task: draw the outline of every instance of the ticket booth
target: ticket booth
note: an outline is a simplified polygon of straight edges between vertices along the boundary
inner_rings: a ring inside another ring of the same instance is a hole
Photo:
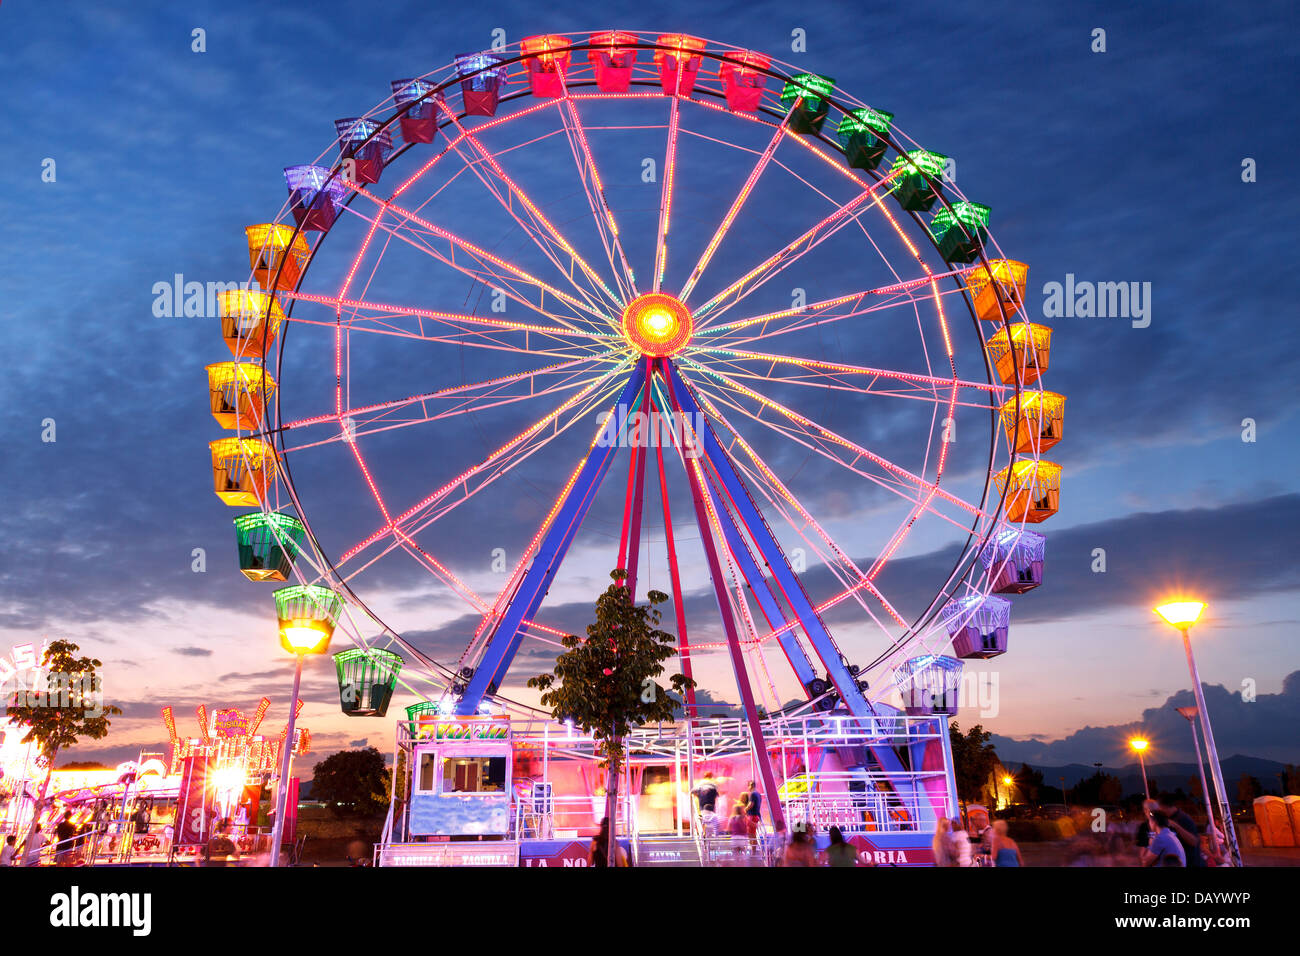
[[[420,721],[415,728],[421,739],[413,748],[411,791],[408,832],[413,837],[437,837],[450,838],[487,837],[506,838],[510,831],[512,776],[512,750],[507,722],[499,720],[461,720],[444,718],[434,721]]]

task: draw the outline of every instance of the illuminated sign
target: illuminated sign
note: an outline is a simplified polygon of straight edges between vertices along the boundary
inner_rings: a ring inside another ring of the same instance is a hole
[[[231,708],[217,711],[214,716],[214,732],[216,737],[226,739],[247,737],[248,733],[249,721],[239,710]]]
[[[467,718],[456,720],[429,718],[422,718],[415,722],[415,736],[424,739],[451,741],[460,740],[506,740],[509,735],[509,717],[497,717],[486,721],[478,718]]]

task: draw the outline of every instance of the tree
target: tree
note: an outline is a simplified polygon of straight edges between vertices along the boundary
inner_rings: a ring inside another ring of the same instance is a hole
[[[1015,775],[1020,790],[1027,803],[1038,804],[1040,789],[1044,782],[1043,773],[1022,762],[1021,768]]]
[[[668,599],[666,594],[652,589],[648,594],[649,605],[636,605],[625,582],[628,572],[617,568],[610,573],[612,582],[595,602],[595,621],[586,628],[586,640],[570,634],[560,641],[565,649],[556,659],[553,673],[529,678],[527,686],[543,691],[540,702],[559,720],[569,720],[593,737],[597,755],[604,759],[607,772],[606,814],[609,821],[608,865],[615,866],[617,850],[616,827],[617,788],[625,756],[623,741],[632,729],[654,721],[672,721],[678,702],[656,681],[664,672],[663,662],[677,654],[675,637],[658,626],[663,616],[657,607]],[[695,682],[681,674],[673,674],[668,682],[678,697]]]
[[[45,647],[40,668],[33,680],[33,690],[19,689],[7,709],[8,718],[27,729],[21,743],[36,743],[40,760],[47,769],[33,813],[32,822],[24,841],[25,846],[38,824],[46,803],[51,775],[59,752],[73,746],[82,738],[97,740],[106,737],[110,727],[109,716],[122,714],[118,707],[102,705],[102,680],[96,670],[102,666],[101,660],[77,655],[79,645],[63,640],[54,640]]]
[[[1247,805],[1251,804],[1255,798],[1263,795],[1263,787],[1259,780],[1255,777],[1243,772],[1238,782],[1237,789],[1237,798],[1239,803]]]
[[[312,798],[329,804],[332,811],[339,816],[370,816],[382,811],[387,806],[390,778],[382,755],[374,746],[358,750],[340,751],[313,766]]]
[[[958,796],[963,803],[979,802],[984,785],[999,765],[995,748],[988,742],[992,734],[983,730],[982,725],[976,724],[963,736],[958,725],[954,720],[949,728]]]

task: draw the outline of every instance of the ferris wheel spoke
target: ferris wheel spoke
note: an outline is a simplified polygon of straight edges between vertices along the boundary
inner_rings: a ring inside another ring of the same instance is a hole
[[[872,595],[896,622],[905,626],[903,618],[872,582],[875,574],[865,574],[848,553],[835,542],[824,528],[730,422],[703,389],[697,393],[704,408],[732,437],[730,443],[740,448],[754,468],[749,468],[738,458],[732,458],[733,464],[740,468],[797,535],[821,556],[829,569],[845,584],[844,577],[849,575]],[[830,550],[833,559],[823,554],[818,546],[806,535],[809,527]],[[888,629],[859,596],[858,601],[876,624],[888,635]],[[787,506],[797,513],[801,521],[795,521],[788,511]],[[844,576],[836,567],[836,562],[848,572]]]
[[[514,287],[517,277],[508,278],[489,266],[485,260],[477,260],[477,269],[456,260],[454,242],[448,252],[440,251],[427,241],[425,235],[410,229],[410,235],[395,227],[382,222],[383,210],[373,220],[349,206],[347,211],[367,221],[376,223],[393,238],[398,239],[449,267],[467,276],[484,287],[500,291],[505,297],[550,320],[560,323],[573,332],[598,335],[610,327],[608,322],[597,324],[587,317],[576,314],[568,316],[558,314],[547,308],[545,302],[545,293],[551,287],[531,278],[522,280],[525,285],[531,284],[538,289],[538,301],[534,302]],[[585,328],[575,327],[574,322],[584,322]],[[429,233],[428,239],[441,238]]]
[[[889,194],[887,186],[893,178],[892,174],[860,191],[853,199],[842,204],[816,224],[710,299],[694,313],[698,318],[711,317],[700,323],[702,329],[744,299],[755,290],[799,260],[810,251],[873,208],[881,204]]]
[[[483,326],[494,330],[532,333],[565,339],[600,340],[614,341],[618,338],[613,334],[598,334],[561,325],[546,326],[537,324],[462,313],[454,313],[393,304],[380,303],[349,298],[292,291],[286,291],[281,294],[288,299],[330,306],[340,313],[346,309],[356,314],[363,310],[389,316],[407,316],[430,320],[459,329],[480,332]],[[364,331],[364,326],[351,326],[353,331]]]
[[[698,341],[718,341],[730,345],[745,344],[865,315],[902,308],[910,308],[933,301],[933,295],[915,296],[913,291],[935,280],[962,273],[956,271],[911,279],[876,288],[857,291],[833,298],[783,310],[756,315],[719,324],[712,324],[698,332]],[[943,295],[960,295],[962,290],[955,288],[939,293]],[[758,330],[743,338],[737,334],[758,326]]]
[[[624,302],[629,301],[637,296],[635,275],[621,242],[619,229],[601,179],[575,99],[570,93],[567,82],[562,82],[564,108],[560,114],[597,229],[611,269],[619,283]]]
[[[960,401],[952,404],[988,410],[1001,407],[1001,396],[1008,390],[1007,386],[840,363],[790,356],[725,349],[710,349],[700,353],[686,353],[684,361],[702,369],[725,367],[733,379],[784,385],[785,384],[948,404],[950,400],[939,395],[939,390],[956,388],[989,394],[988,401]],[[876,385],[881,379],[900,383],[897,388],[881,388]],[[751,363],[767,367],[759,372],[751,368]],[[855,380],[862,376],[870,380],[864,384]]]
[[[777,148],[786,136],[788,118],[802,102],[802,95],[790,107],[785,118],[778,124],[767,146],[760,155],[745,182],[718,226],[677,297],[684,304],[749,197],[753,192],[762,174],[772,160]]]
[[[463,134],[481,159],[515,198],[524,206],[533,222],[543,230],[570,258],[570,262],[579,268],[598,294],[602,293],[611,305],[618,309],[623,304],[620,298],[604,281],[551,222],[536,204],[505,171],[495,157],[483,144],[475,133],[466,130],[444,101],[439,101],[442,110],[459,132]],[[475,172],[501,204],[550,258],[550,253],[540,242],[533,229],[529,228],[513,208],[498,191],[492,188],[476,168]],[[574,277],[556,261],[557,265],[577,288]]]
[[[411,330],[377,319],[364,319],[365,324],[359,324],[356,318],[345,326],[347,332],[409,339],[416,341],[454,345],[458,347],[487,349],[515,354],[527,353],[532,356],[564,360],[569,359],[596,358],[606,353],[594,345],[568,341],[565,348],[543,348],[531,343],[526,331],[523,346],[517,341],[509,341],[504,332],[490,329],[482,329],[445,335],[431,334],[423,329]],[[286,317],[286,321],[299,325],[327,328],[334,331],[340,326],[337,321],[312,320],[295,315]]]
[[[625,361],[585,386],[582,390],[508,441],[479,462],[442,485],[429,495],[345,552],[339,562],[340,567],[383,538],[394,534],[414,518],[461,488],[468,488],[467,483],[470,479],[486,471],[499,461],[510,459],[532,439],[548,441],[559,433],[558,420],[568,411],[605,385],[617,374],[630,366],[630,361]],[[548,427],[555,429],[548,435]]]
[[[680,124],[680,97],[674,92],[671,96],[671,104],[661,191],[653,279],[653,292],[659,293],[666,266],[667,252],[667,239],[669,227],[677,154],[677,148]]]
[[[717,371],[700,366],[692,366],[705,375],[718,381],[728,389],[776,412],[795,425],[796,429],[788,429],[750,412],[737,403],[728,403],[755,421],[791,437],[797,434],[815,437],[814,443],[802,442],[830,459],[886,488],[891,488],[909,500],[916,500],[914,495],[901,490],[906,488],[925,495],[926,507],[936,497],[974,515],[984,515],[981,509],[939,487],[936,482],[930,482],[805,416],[800,414]],[[869,461],[890,476],[890,481],[862,470],[857,465],[864,460]],[[823,443],[828,443],[853,453],[853,458],[848,462],[826,450]]]
[[[475,245],[426,219],[412,211],[396,205],[373,194],[358,184],[347,182],[348,187],[369,199],[380,209],[379,215],[390,214],[399,217],[412,226],[418,226],[430,235],[447,243],[451,250],[446,254],[437,253],[429,246],[423,247],[441,261],[464,273],[468,270],[453,261],[457,250],[469,255],[488,275],[497,276],[506,273],[518,280],[531,285],[563,302],[575,312],[575,317],[580,321],[582,312],[595,319],[597,327],[609,327],[608,315],[560,290],[500,257]],[[545,311],[541,304],[534,306],[529,302],[521,303],[553,318],[559,318]],[[346,209],[361,216],[349,205]],[[404,238],[400,232],[393,231],[400,238]]]
[[[352,443],[373,434],[433,423],[504,406],[526,402],[569,391],[590,382],[589,371],[573,371],[565,380],[540,388],[529,387],[523,394],[508,394],[499,392],[500,386],[485,395],[461,396],[460,401],[452,407],[440,411],[424,409],[424,414],[416,417],[395,420],[390,417],[396,409],[415,402],[424,406],[433,399],[444,397],[437,393],[370,407],[374,411],[364,412],[343,412],[323,420],[340,426],[340,433],[327,438],[285,448],[286,453],[339,442]],[[311,424],[324,423],[318,419],[307,422]],[[370,413],[370,418],[359,417]]]
[[[403,398],[344,409],[341,413],[345,418],[390,411],[439,399],[459,397],[479,389],[497,388],[522,383],[543,375],[556,375],[591,363],[591,359],[579,358],[534,369],[417,394]],[[283,424],[279,430],[284,432],[320,424],[337,423],[337,412],[289,421]]]

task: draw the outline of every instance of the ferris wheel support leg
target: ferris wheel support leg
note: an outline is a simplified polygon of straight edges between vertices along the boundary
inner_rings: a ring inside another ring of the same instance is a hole
[[[670,363],[665,362],[664,366],[675,404],[690,416],[690,421],[703,423],[698,439],[702,444],[703,455],[713,467],[762,557],[811,642],[833,685],[851,713],[857,717],[873,717],[875,712],[857,685],[857,678],[849,672],[824,625],[785,556],[729,459],[695,399]]]
[[[720,520],[729,550],[739,565],[742,573],[755,597],[769,626],[774,630],[780,630],[787,622],[785,614],[775,598],[769,581],[762,575],[731,514],[721,497],[714,488],[709,487],[709,492]],[[805,688],[817,676],[811,663],[792,630],[787,629],[780,632],[777,639],[800,683]]]
[[[459,716],[471,716],[477,713],[479,705],[491,686],[499,687],[522,641],[524,622],[534,617],[595,497],[620,443],[616,436],[620,433],[628,408],[632,406],[645,382],[645,367],[638,362],[621,392],[612,412],[616,420],[592,446],[573,485],[562,499],[529,568],[488,641],[481,659],[455,711]]]
[[[741,699],[743,713],[750,733],[752,749],[762,782],[765,800],[772,818],[774,833],[782,833],[785,829],[785,822],[778,789],[744,661],[743,654],[705,502],[705,493],[693,462],[687,462],[686,466],[698,528],[723,626],[734,676]]]
[[[675,543],[670,505],[663,461],[662,445],[656,441],[656,456],[665,532],[665,542],[679,648],[679,656],[683,674],[689,679],[693,677],[690,657],[689,644]],[[693,791],[693,764],[695,751],[692,732],[692,723],[698,716],[694,685],[687,685],[685,695],[691,786]]]
[[[713,467],[751,537],[809,638],[832,683],[851,714],[860,718],[875,717],[875,711],[858,686],[856,676],[850,673],[827,630],[741,479],[732,467],[729,458],[690,391],[681,380],[671,362],[663,359],[662,366],[676,410],[687,413],[690,421],[703,423],[698,439],[702,444],[702,455]],[[868,745],[872,755],[886,774],[905,805],[918,808],[922,822],[932,822],[934,815],[928,800],[921,799],[921,788],[904,767],[899,755],[892,746],[882,742]]]
[[[647,374],[647,385],[642,391],[642,400],[640,406],[641,422],[637,428],[638,434],[629,440],[630,456],[627,493],[625,499],[624,512],[618,562],[617,566],[626,570],[629,576],[624,580],[635,603],[643,508],[646,458],[649,444],[655,437],[655,432],[649,412],[651,408],[649,379]],[[644,363],[648,371],[651,359]]]

